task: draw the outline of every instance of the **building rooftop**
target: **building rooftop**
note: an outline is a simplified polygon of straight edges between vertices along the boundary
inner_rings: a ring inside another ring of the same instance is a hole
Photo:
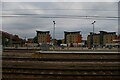
[[[21,37],[20,39],[18,35],[14,35],[7,32],[1,31],[0,30],[0,35],[1,35],[6,38],[11,39],[16,41],[23,40]]]
[[[64,31],[64,33],[80,33],[82,31]]]
[[[102,31],[98,31],[101,33],[112,34],[116,34],[116,32],[112,32]]]
[[[50,33],[50,31],[35,31],[38,33]]]

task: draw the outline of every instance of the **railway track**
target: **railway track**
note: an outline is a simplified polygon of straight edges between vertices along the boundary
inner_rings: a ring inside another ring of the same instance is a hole
[[[93,62],[98,62],[96,61],[101,62],[111,62],[109,61],[115,62],[119,62],[120,60],[120,54],[118,53],[99,53],[101,54],[97,53],[69,53],[71,54],[66,53],[62,53],[58,54],[59,53],[52,53],[54,54],[50,53],[38,53],[40,54],[36,53],[38,54],[31,54],[31,56],[27,56],[25,57],[21,56],[17,57],[19,56],[15,56],[11,55],[13,56],[8,56],[8,53],[7,56],[3,55],[2,60],[9,60],[13,61],[11,60],[18,61],[16,60],[21,61],[70,61],[77,62],[75,61],[80,62],[78,61],[82,62],[86,61]]]
[[[66,59],[58,58],[60,59],[56,58],[55,59],[53,58],[23,58],[17,57],[19,58],[12,57],[14,58],[10,57],[10,58],[3,57],[2,60],[7,60],[11,61],[9,60],[16,61],[65,61],[63,62],[67,61],[70,62],[68,61],[77,62],[119,62],[120,60],[120,59]]]
[[[4,68],[3,71],[3,79],[5,78],[6,80],[7,76],[9,78],[13,78],[11,79],[15,78],[20,79],[21,77],[21,79],[25,78],[25,79],[29,78],[28,79],[30,78],[34,80],[36,79],[40,80],[38,79],[42,80],[40,79],[45,80],[47,78],[48,80],[52,80],[51,79],[54,78],[53,80],[60,79],[64,80],[67,79],[73,79],[71,80],[78,79],[76,80],[82,79],[89,80],[92,79],[90,78],[95,79],[96,76],[96,79],[103,79],[107,80],[105,79],[115,80],[120,78],[119,75],[120,77],[119,72],[119,70],[112,69],[106,70],[101,70],[103,69],[99,70],[91,69],[92,70],[77,69],[73,70],[75,69],[71,70],[73,69],[57,69],[59,70],[55,69],[35,69],[37,70],[33,69],[22,69],[24,68],[20,69],[16,69],[14,68],[12,69]]]
[[[22,68],[18,67],[20,68],[8,67],[4,67],[2,68],[3,70],[3,74],[7,75],[11,74],[9,75],[13,74],[11,75],[15,74],[13,75],[17,74],[15,75],[25,75],[23,76],[28,75],[35,75],[50,76],[120,76],[119,72],[120,70],[119,68],[109,68],[109,66],[106,70],[106,68],[101,68],[97,69],[93,68],[84,68],[86,67],[82,68],[62,68],[56,69],[58,68],[54,69],[56,68]]]
[[[68,53],[64,53],[60,54],[56,53],[54,54],[47,53],[43,54],[35,54],[35,56],[34,57],[30,57],[12,56],[3,56],[2,61],[3,59],[2,75],[3,73],[3,80],[16,80],[17,77],[17,80],[22,80],[26,79],[35,80],[98,80],[96,79],[103,80],[118,80],[120,79],[119,75],[120,77],[120,60],[119,58],[120,54],[116,53],[104,54],[98,54],[94,53],[92,54],[88,53],[82,54],[75,53],[69,54],[68,59],[67,57]],[[57,57],[55,56],[58,55]],[[28,66],[26,65],[29,64]],[[39,55],[41,56],[38,56]],[[85,57],[86,56],[88,57]],[[35,67],[36,66],[38,67]],[[49,67],[50,66],[52,67]]]

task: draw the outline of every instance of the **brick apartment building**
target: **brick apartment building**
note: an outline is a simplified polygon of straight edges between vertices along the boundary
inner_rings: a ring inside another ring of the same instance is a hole
[[[25,42],[26,41],[20,38],[19,37],[18,35],[14,35],[3,31],[0,31],[0,33],[2,40],[2,45],[5,47],[12,47],[19,46],[23,46]]]
[[[80,31],[72,32],[68,32],[64,31],[64,43],[69,45],[70,46],[74,45],[75,43],[77,45],[82,42],[82,37],[80,33]]]
[[[101,47],[109,45],[114,45],[115,43],[114,39],[115,41],[117,38],[116,32],[112,32],[100,31],[100,33],[96,34],[98,33],[94,33],[94,35],[91,31],[90,33],[91,34],[87,36],[87,43],[88,47],[91,47],[96,46],[94,47],[100,46]]]
[[[45,44],[50,44],[50,33],[49,35],[50,31],[35,31],[37,32],[37,36],[38,42],[40,45]]]

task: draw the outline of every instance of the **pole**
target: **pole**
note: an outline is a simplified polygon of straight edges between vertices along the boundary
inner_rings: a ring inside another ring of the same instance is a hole
[[[56,25],[55,21],[53,21],[54,25],[53,23],[53,50],[55,50],[55,23]]]
[[[96,21],[95,21],[91,24],[93,24],[93,51],[94,49],[94,25]]]
[[[94,22],[93,24],[93,51],[94,49]]]

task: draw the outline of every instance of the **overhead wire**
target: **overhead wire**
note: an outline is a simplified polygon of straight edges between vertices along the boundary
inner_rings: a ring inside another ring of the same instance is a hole
[[[120,17],[112,16],[87,16],[73,15],[47,15],[33,14],[11,14],[7,15],[2,15],[2,17],[19,17],[23,18],[21,17],[25,18],[23,17],[32,18],[57,18],[70,19],[92,19],[105,20],[118,20]]]
[[[8,11],[12,10],[16,11],[21,10],[75,10],[88,11],[119,11],[116,9],[117,10],[104,9],[3,9],[4,11]]]
[[[23,14],[3,14],[2,17],[22,17],[20,18],[24,17],[37,18],[56,18],[71,19],[90,19],[105,20],[118,20],[120,17],[114,16],[89,16],[85,15],[87,16],[75,15],[58,15],[44,14],[32,14],[28,13],[30,14],[26,13],[21,13]],[[3,9],[3,11],[11,11],[12,10],[17,11],[24,10],[22,11],[27,10],[75,10],[90,11],[95,11],[93,10],[98,11],[117,11],[119,10],[115,10],[105,9],[107,10],[103,9]]]

